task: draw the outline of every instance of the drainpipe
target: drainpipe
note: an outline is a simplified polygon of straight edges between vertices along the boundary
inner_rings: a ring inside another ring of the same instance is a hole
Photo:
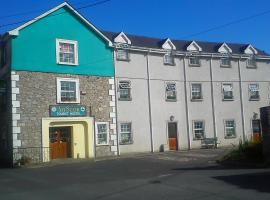
[[[118,107],[117,102],[118,104],[117,99],[118,101],[117,95],[117,91],[116,76],[116,72],[115,57],[115,52],[113,49],[113,59],[114,75],[114,84],[115,100],[115,111],[116,127],[116,132],[117,148],[117,156],[120,156],[119,140],[118,124]]]
[[[210,59],[210,73],[211,89],[211,93],[212,109],[213,124],[214,132],[214,138],[218,139],[217,138],[216,123],[215,109],[214,100],[214,94],[213,90],[214,86],[213,79],[212,64],[213,54]],[[217,141],[215,144],[215,147],[217,147]]]
[[[149,52],[151,51],[148,51],[146,55],[147,67],[147,81],[148,95],[149,113],[149,117],[150,133],[151,149],[152,154],[154,151],[154,147],[153,134],[152,119],[152,114],[151,103],[150,88],[150,81],[149,66]]]
[[[191,148],[190,132],[189,131],[190,127],[189,129],[189,114],[188,103],[187,88],[186,72],[186,66],[185,57],[183,57],[183,63],[184,79],[184,85],[185,101],[186,117],[187,134],[188,142],[188,150],[192,149]]]
[[[242,121],[242,125],[243,129],[242,127],[243,133],[243,139],[244,143],[246,141],[245,130],[244,114],[243,101],[242,85],[241,73],[240,68],[240,62],[241,56],[238,61],[238,72],[239,82],[240,98],[241,115]]]

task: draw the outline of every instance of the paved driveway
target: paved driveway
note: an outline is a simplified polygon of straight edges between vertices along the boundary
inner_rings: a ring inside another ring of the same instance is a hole
[[[74,162],[70,163],[52,163],[51,165],[31,168],[15,169],[0,169],[0,199],[6,200],[13,199],[25,199],[29,200],[48,199],[123,199],[127,200],[152,199],[213,199],[217,200],[222,199],[265,199],[270,200],[270,169],[229,169],[215,164],[214,160],[225,152],[219,149],[217,150],[200,150],[185,152],[174,152],[159,154],[148,154],[133,156],[123,156],[123,158],[111,160]]]

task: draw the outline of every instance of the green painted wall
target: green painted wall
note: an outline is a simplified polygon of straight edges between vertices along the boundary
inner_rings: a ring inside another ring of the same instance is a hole
[[[108,43],[87,26],[80,19],[70,12],[68,8],[61,8],[42,19],[19,31],[19,36],[14,37],[12,40],[12,58],[11,69],[21,71],[47,72],[60,73],[80,74],[85,75],[110,76],[114,76],[112,49],[108,47]],[[56,64],[56,38],[61,39],[74,40],[78,41],[78,59],[79,65],[75,66],[63,65]]]

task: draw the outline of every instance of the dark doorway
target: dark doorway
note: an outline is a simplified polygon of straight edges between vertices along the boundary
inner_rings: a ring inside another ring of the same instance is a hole
[[[50,140],[51,158],[52,159],[70,158],[71,156],[71,127],[51,127],[49,131],[51,133],[49,134]]]
[[[257,142],[261,141],[262,137],[261,136],[261,124],[260,119],[254,119],[256,120],[252,120],[252,126],[253,134],[252,138],[253,136],[253,141]]]
[[[175,122],[168,122],[168,130],[169,146],[169,150],[178,150],[178,145],[177,130],[177,123]]]

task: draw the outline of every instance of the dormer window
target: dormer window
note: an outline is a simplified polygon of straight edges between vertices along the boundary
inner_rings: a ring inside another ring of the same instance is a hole
[[[198,56],[192,56],[190,57],[189,58],[189,65],[192,66],[200,66],[200,60]]]
[[[229,57],[223,57],[220,59],[220,63],[221,67],[231,67],[231,62]]]
[[[167,65],[174,65],[174,57],[172,53],[171,52],[167,52],[164,56],[164,64]]]
[[[257,67],[256,62],[256,60],[254,56],[250,56],[247,60],[246,63],[247,61],[247,68],[256,68]]]
[[[128,49],[117,49],[116,54],[116,59],[119,60],[124,61],[128,61],[129,59],[129,53]]]

